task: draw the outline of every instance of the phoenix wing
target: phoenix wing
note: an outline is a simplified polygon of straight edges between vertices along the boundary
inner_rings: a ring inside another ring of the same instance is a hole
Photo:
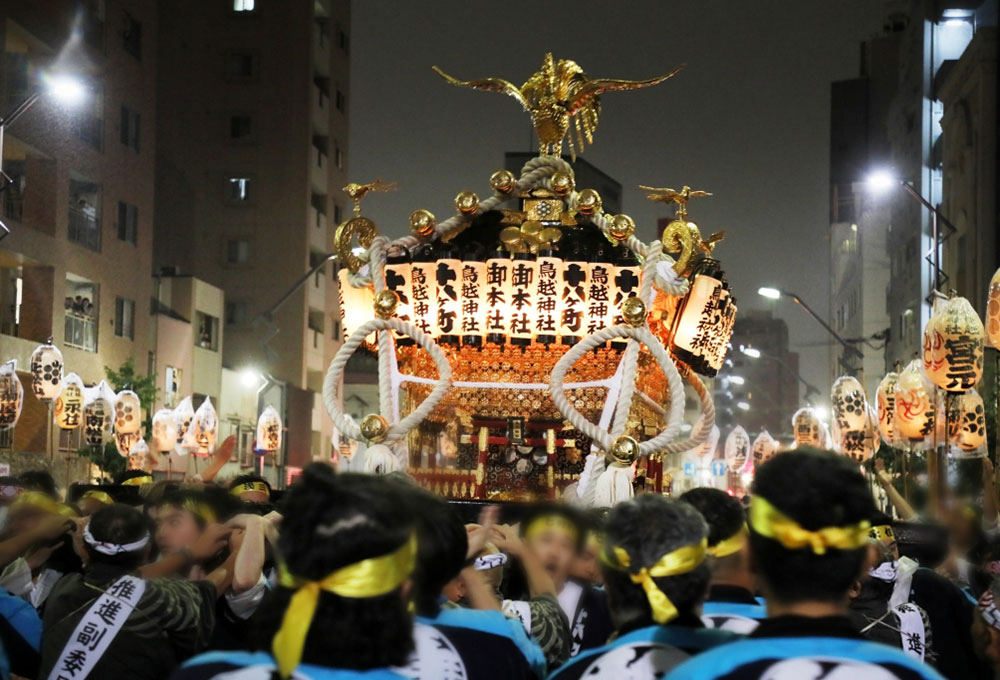
[[[567,110],[572,114],[579,108],[585,105],[594,97],[608,91],[619,91],[640,89],[658,84],[670,78],[684,68],[685,64],[682,64],[666,75],[639,81],[616,79],[588,79],[575,88],[573,93],[567,103]]]
[[[496,92],[514,97],[521,104],[524,109],[528,109],[528,103],[518,87],[506,80],[499,78],[488,78],[466,81],[461,81],[447,74],[437,67],[433,65],[432,70],[450,84],[457,86]]]

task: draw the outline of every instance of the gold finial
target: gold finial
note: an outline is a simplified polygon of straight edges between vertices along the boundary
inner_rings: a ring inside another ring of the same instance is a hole
[[[361,202],[369,192],[389,192],[397,190],[397,185],[395,182],[385,183],[379,178],[372,182],[365,184],[350,183],[342,188],[352,199],[354,204],[353,211],[355,216],[361,216]]]
[[[676,205],[676,216],[664,230],[661,238],[665,253],[680,253],[673,268],[677,274],[686,277],[691,275],[697,262],[703,257],[711,255],[716,244],[725,237],[725,232],[715,232],[708,239],[703,240],[699,229],[695,223],[687,220],[687,203],[691,198],[712,196],[708,191],[692,190],[689,186],[685,186],[679,191],[668,188],[658,188],[641,185],[638,187],[648,192],[646,197],[652,201]]]
[[[647,309],[645,304],[641,298],[637,297],[630,297],[623,302],[621,307],[622,317],[626,324],[633,327],[639,327],[646,323],[647,315]]]
[[[576,203],[576,208],[579,213],[586,216],[591,216],[602,211],[602,200],[599,194],[596,190],[587,188],[578,193]]]
[[[564,197],[570,194],[575,189],[575,179],[571,173],[559,171],[553,174],[550,179],[550,186],[553,193],[560,197]]]
[[[496,192],[503,194],[509,194],[513,192],[517,185],[517,179],[511,171],[505,169],[501,169],[493,173],[490,179],[490,186]]]
[[[575,129],[577,145],[582,152],[585,143],[592,144],[600,110],[600,95],[605,92],[640,89],[661,83],[677,73],[684,64],[668,74],[647,80],[637,81],[614,79],[590,79],[576,62],[564,59],[556,61],[548,52],[539,71],[533,74],[519,87],[502,78],[488,78],[466,81],[457,80],[434,65],[433,71],[452,85],[501,93],[514,97],[530,115],[539,140],[541,154],[561,155],[563,141],[573,122]],[[576,148],[572,132],[569,137],[570,153],[575,161]]]
[[[633,219],[627,215],[623,214],[618,214],[608,218],[608,233],[609,239],[615,247],[621,242],[627,241],[635,232],[635,224]]]
[[[479,208],[479,198],[474,192],[467,190],[463,190],[455,197],[455,208],[461,213],[468,216],[475,215]]]
[[[653,201],[664,203],[668,205],[672,203],[677,205],[676,214],[677,219],[684,220],[687,215],[687,203],[691,198],[712,196],[709,192],[698,190],[691,190],[690,186],[685,186],[679,191],[668,188],[657,188],[641,185],[639,185],[639,188],[649,192],[646,197]]]
[[[391,318],[395,315],[399,299],[397,293],[390,289],[384,289],[375,295],[374,302],[374,310],[377,317],[384,320]]]
[[[362,419],[360,426],[361,435],[368,441],[376,444],[384,441],[388,433],[388,423],[386,419],[378,414],[369,414]]]
[[[624,465],[631,465],[639,456],[639,444],[634,438],[623,435],[615,439],[608,453],[617,464]]]
[[[433,235],[436,227],[436,220],[434,216],[430,211],[423,209],[418,209],[411,214],[409,223],[412,232],[416,235],[424,238],[428,238]]]

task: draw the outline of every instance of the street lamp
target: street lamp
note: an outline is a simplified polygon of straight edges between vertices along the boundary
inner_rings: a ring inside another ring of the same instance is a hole
[[[757,348],[741,346],[740,349],[741,353],[754,359],[758,359],[762,356],[760,351]]]
[[[736,385],[740,386],[744,385],[745,381],[744,377],[737,375],[728,375],[728,381]]]
[[[842,337],[819,315],[810,307],[796,294],[792,293],[773,287],[762,287],[758,289],[758,294],[764,297],[776,300],[783,297],[790,298],[808,313],[831,335],[847,350],[849,354],[856,356],[859,359],[863,359],[863,353],[856,347],[848,342]]]
[[[749,403],[745,401],[739,401],[736,405],[740,410],[745,411],[749,411],[750,407]]]

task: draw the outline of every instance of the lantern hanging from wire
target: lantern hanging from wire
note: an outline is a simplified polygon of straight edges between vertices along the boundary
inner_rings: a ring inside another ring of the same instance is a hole
[[[967,299],[956,296],[944,301],[937,312],[931,317],[925,329],[923,350],[924,366],[928,376],[938,387],[950,392],[963,392],[976,386],[981,378],[983,370],[983,350],[985,335],[983,324]]]
[[[794,442],[796,447],[805,446],[820,447],[821,443],[821,423],[816,415],[815,410],[809,407],[800,408],[792,417],[792,421]]]
[[[934,385],[925,372],[922,361],[915,359],[909,363],[899,375],[895,391],[895,429],[899,435],[912,443],[921,442],[934,432],[937,408],[934,396]]]
[[[62,382],[62,389],[55,403],[55,418],[57,426],[64,430],[72,430],[80,427],[83,423],[84,383],[76,373],[70,373],[65,376]]]
[[[110,439],[114,430],[114,406],[116,399],[116,395],[107,383],[103,380],[98,385],[85,391],[85,396],[83,409],[84,431],[84,437],[88,445],[92,447],[101,447]]]
[[[987,315],[985,327],[985,331],[989,342],[994,348],[1000,349],[1000,268],[994,274],[990,282],[988,290],[987,309]]]
[[[946,415],[948,440],[964,453],[980,453],[985,456],[986,433],[984,400],[974,388],[959,394],[949,394],[946,400]]]
[[[677,313],[671,333],[671,349],[675,355],[697,373],[713,378],[723,364],[731,335],[736,312],[736,307],[730,295],[726,281],[717,261],[705,257],[699,265],[688,292]]]
[[[747,461],[750,450],[750,442],[748,434],[741,426],[737,426],[728,434],[724,447],[724,455],[726,464],[730,471],[734,472],[738,472],[743,469]]]
[[[769,434],[767,430],[762,430],[755,439],[752,446],[752,457],[755,468],[760,466],[773,457],[777,450],[778,446],[778,442]]]
[[[153,449],[159,453],[165,453],[174,449],[177,442],[177,425],[176,416],[173,409],[159,409],[153,416],[152,421],[152,435]]]
[[[174,410],[174,415],[176,427],[176,441],[175,452],[181,455],[187,455],[188,451],[184,446],[184,439],[194,417],[194,410],[191,396],[187,396],[178,403]]]
[[[12,429],[17,424],[23,407],[24,393],[23,386],[16,372],[16,360],[9,360],[0,367],[0,430]]]
[[[274,452],[281,448],[282,434],[282,423],[281,418],[276,409],[269,405],[263,409],[257,421],[256,440],[255,450],[262,452]]]
[[[832,411],[835,423],[839,430],[863,430],[867,417],[867,401],[863,386],[857,379],[851,376],[841,376],[834,382],[831,392]]]
[[[129,434],[138,433],[141,428],[141,403],[137,394],[133,390],[124,389],[117,394],[115,404],[115,432],[119,434]]]
[[[217,432],[218,423],[217,414],[211,401],[207,396],[195,413],[185,434],[183,445],[189,452],[202,456],[207,456],[213,450]]]
[[[32,378],[32,389],[37,399],[43,403],[49,404],[55,401],[61,390],[64,365],[63,357],[59,349],[51,344],[51,339],[50,342],[37,347],[32,354],[30,360],[30,370]]]
[[[897,438],[895,426],[895,394],[898,378],[898,374],[894,372],[889,372],[883,378],[878,385],[876,393],[878,429],[882,440],[887,446],[894,446]]]

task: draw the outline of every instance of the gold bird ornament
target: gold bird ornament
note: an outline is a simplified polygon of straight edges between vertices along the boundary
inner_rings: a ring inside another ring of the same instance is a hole
[[[680,276],[689,277],[700,259],[711,255],[716,244],[725,237],[725,232],[714,232],[707,240],[703,240],[699,229],[695,223],[687,220],[687,203],[692,198],[712,196],[710,192],[699,190],[692,190],[689,186],[685,186],[679,191],[668,188],[658,188],[640,185],[640,189],[647,191],[647,198],[651,201],[677,205],[675,219],[670,222],[664,230],[661,238],[665,252],[679,254],[673,269]]]
[[[546,53],[540,70],[531,75],[520,88],[508,81],[500,78],[486,78],[461,82],[434,65],[433,71],[452,85],[501,93],[514,97],[530,115],[540,144],[540,155],[561,155],[563,141],[573,122],[576,134],[575,146],[572,132],[568,138],[571,156],[575,160],[577,149],[582,152],[586,143],[592,144],[600,112],[600,95],[605,92],[640,89],[661,83],[674,75],[683,68],[684,63],[666,75],[639,81],[616,79],[590,79],[576,62],[566,59],[554,60],[551,53]]]
[[[361,215],[361,202],[369,192],[391,192],[397,190],[397,185],[395,182],[385,183],[380,177],[374,181],[366,184],[350,183],[346,185],[343,189],[352,199],[354,203],[354,215]]]

